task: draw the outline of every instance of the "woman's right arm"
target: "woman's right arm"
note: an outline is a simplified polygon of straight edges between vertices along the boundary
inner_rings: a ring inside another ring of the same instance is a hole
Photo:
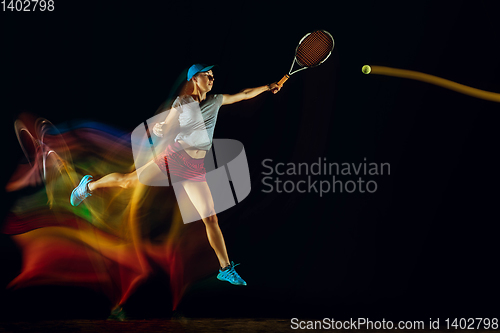
[[[177,125],[178,123],[179,111],[176,110],[178,109],[172,108],[168,113],[167,117],[166,117],[165,121],[155,124],[154,128],[153,129],[154,134],[159,137],[163,137],[165,132],[168,135]]]

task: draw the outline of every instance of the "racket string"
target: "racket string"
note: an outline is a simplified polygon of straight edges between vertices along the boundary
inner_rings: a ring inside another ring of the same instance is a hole
[[[315,31],[305,38],[302,42],[297,48],[296,57],[298,63],[302,66],[310,67],[318,65],[327,58],[331,51],[333,47],[333,40],[330,35],[322,31]]]

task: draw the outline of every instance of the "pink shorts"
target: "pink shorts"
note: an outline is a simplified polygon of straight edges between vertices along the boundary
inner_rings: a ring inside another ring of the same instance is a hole
[[[181,145],[177,141],[173,145],[169,145],[160,155],[156,157],[155,162],[162,171],[169,176],[172,182],[176,182],[185,180],[189,180],[198,182],[202,182],[206,181],[206,170],[204,166],[204,158],[196,159],[188,155]]]

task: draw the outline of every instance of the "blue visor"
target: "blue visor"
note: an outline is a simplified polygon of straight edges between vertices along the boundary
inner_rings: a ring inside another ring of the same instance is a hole
[[[189,81],[195,75],[201,72],[205,72],[208,71],[214,67],[214,65],[211,65],[209,66],[205,64],[193,64],[189,69],[187,75],[187,80]]]

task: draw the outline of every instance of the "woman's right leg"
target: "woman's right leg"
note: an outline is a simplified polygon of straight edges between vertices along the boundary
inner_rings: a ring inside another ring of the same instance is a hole
[[[99,188],[110,187],[118,187],[127,188],[135,186],[136,182],[138,179],[136,175],[136,171],[127,174],[115,173],[109,174],[103,177],[98,180],[90,182],[88,185],[89,191],[93,191]]]
[[[70,198],[70,202],[73,206],[77,206],[88,197],[92,195],[91,192],[99,188],[114,187],[128,188],[135,187],[139,181],[138,175],[141,174],[141,181],[147,184],[161,176],[165,177],[160,169],[156,164],[154,160],[152,160],[135,171],[127,174],[113,173],[107,175],[98,180],[94,181],[90,175],[84,176],[72,192]]]
[[[149,177],[157,177],[162,171],[155,165],[151,165],[156,163],[152,160],[140,168],[130,173],[125,174],[117,173],[112,173],[107,175],[103,177],[98,180],[90,182],[88,185],[89,190],[92,191],[99,188],[112,187],[131,188],[136,186],[139,180],[137,175],[143,171],[148,168],[146,176]]]

